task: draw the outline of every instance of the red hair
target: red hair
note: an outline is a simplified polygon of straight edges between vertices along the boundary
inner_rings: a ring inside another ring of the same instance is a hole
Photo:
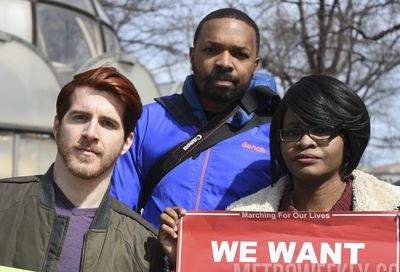
[[[138,93],[133,83],[113,67],[100,67],[98,68],[92,69],[74,76],[73,80],[62,87],[57,99],[56,105],[57,119],[61,122],[64,116],[71,106],[71,97],[77,87],[81,87],[84,86],[92,88],[99,91],[102,91],[113,94],[124,105],[123,116],[123,125],[125,138],[132,132],[142,112],[142,104]]]

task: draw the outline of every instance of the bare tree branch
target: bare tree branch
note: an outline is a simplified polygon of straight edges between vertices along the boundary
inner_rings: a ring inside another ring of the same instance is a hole
[[[400,92],[400,10],[400,0],[349,0],[345,1],[333,0],[253,0],[249,1],[235,0],[217,0],[212,2],[204,0],[167,1],[159,0],[98,0],[103,4],[119,34],[124,49],[132,54],[148,67],[156,78],[162,75],[164,81],[182,80],[184,73],[175,71],[188,66],[188,52],[192,42],[194,30],[201,18],[212,10],[228,6],[241,9],[255,19],[260,29],[260,66],[274,75],[282,87],[286,88],[305,75],[315,73],[332,75],[344,81],[362,97],[369,108],[373,109],[372,114],[384,116],[384,108],[378,107],[383,101]],[[400,133],[400,128],[390,135],[394,140]]]

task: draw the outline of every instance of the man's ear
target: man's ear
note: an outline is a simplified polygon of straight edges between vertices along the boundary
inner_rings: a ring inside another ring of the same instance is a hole
[[[194,64],[193,66],[194,60],[194,47],[190,47],[189,54],[191,66],[191,70],[193,71],[193,70]]]
[[[60,122],[57,116],[55,116],[53,124],[53,134],[55,138],[56,139],[57,139],[58,133],[59,132]]]
[[[260,57],[257,57],[255,61],[254,67],[254,71],[253,72],[257,69],[258,65],[259,65]]]
[[[131,146],[133,142],[134,136],[133,137],[133,132],[131,132],[127,137],[124,142],[124,144],[121,151],[120,155],[122,155],[126,153],[128,151]]]

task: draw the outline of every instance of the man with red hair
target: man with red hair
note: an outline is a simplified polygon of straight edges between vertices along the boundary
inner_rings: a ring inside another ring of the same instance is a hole
[[[108,194],[111,176],[116,159],[129,149],[133,140],[132,130],[141,114],[142,108],[139,96],[133,84],[113,67],[101,67],[76,75],[73,80],[62,88],[57,99],[57,110],[53,130],[58,150],[55,161],[44,175],[11,178],[0,180],[0,265],[40,271],[162,271],[163,259],[162,249],[155,237],[156,231],[136,213]]]

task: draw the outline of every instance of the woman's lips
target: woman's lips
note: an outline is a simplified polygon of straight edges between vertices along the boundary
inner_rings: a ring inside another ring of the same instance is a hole
[[[308,164],[312,164],[316,162],[321,159],[321,158],[315,155],[311,154],[299,154],[295,156],[295,161],[300,162],[298,163]]]

